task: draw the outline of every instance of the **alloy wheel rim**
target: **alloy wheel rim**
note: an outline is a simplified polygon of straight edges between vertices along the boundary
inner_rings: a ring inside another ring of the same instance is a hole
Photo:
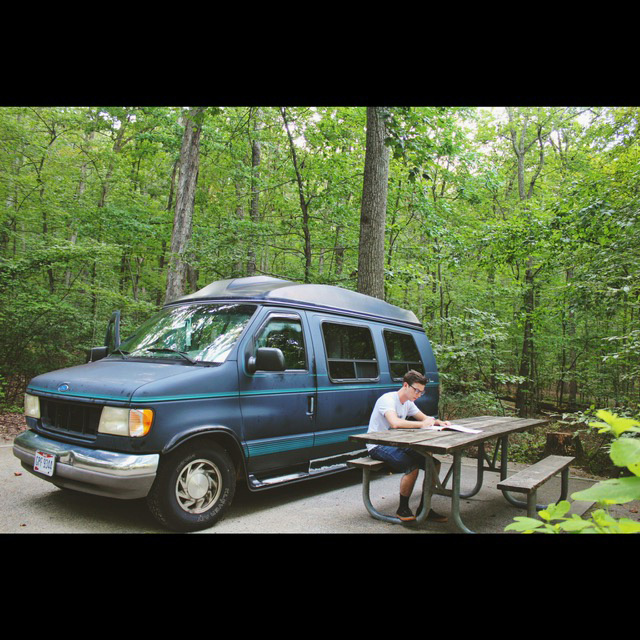
[[[219,498],[222,486],[222,476],[217,466],[209,460],[203,459],[197,459],[186,465],[179,474],[176,485],[176,498],[179,505],[183,510],[191,514],[199,514],[208,510]]]

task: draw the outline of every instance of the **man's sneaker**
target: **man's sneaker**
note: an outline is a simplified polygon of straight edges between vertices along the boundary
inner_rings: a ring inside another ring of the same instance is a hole
[[[416,519],[415,515],[413,513],[410,508],[406,507],[399,507],[396,515],[400,520],[405,521],[412,521]]]

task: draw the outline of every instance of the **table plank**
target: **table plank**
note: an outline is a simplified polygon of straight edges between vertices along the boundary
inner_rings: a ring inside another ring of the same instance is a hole
[[[415,442],[415,444],[425,448],[425,450],[435,453],[448,454],[475,444],[479,444],[487,440],[518,432],[523,431],[534,426],[538,426],[547,422],[547,420],[541,419],[511,419],[511,421],[500,421],[492,424],[487,422],[482,427],[475,425],[472,427],[481,429],[481,433],[477,434],[469,434],[461,432],[450,431],[438,432],[446,436],[431,442]]]
[[[382,432],[368,433],[351,436],[350,440],[361,441],[372,444],[382,444],[390,446],[408,446],[415,449],[432,453],[447,454],[485,441],[489,439],[525,430],[531,427],[546,423],[547,419],[532,419],[514,418],[502,416],[482,416],[457,420],[455,423],[481,430],[481,433],[475,434],[453,431],[431,431],[427,429],[392,429]]]

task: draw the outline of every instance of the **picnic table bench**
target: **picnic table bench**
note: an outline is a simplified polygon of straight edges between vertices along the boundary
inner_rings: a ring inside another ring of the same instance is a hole
[[[497,488],[508,491],[523,493],[527,495],[527,515],[534,518],[537,510],[536,503],[537,488],[561,471],[561,492],[559,500],[566,499],[568,491],[568,480],[569,466],[575,458],[568,456],[549,455],[538,462],[515,474],[499,482]]]

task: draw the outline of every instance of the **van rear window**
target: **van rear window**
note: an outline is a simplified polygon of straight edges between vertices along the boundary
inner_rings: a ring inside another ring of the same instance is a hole
[[[383,333],[389,361],[391,377],[395,380],[401,380],[406,373],[412,369],[422,372],[423,368],[423,364],[413,336],[409,334],[396,332],[385,329]]]
[[[322,324],[329,376],[332,381],[343,381],[361,379],[375,379],[379,376],[378,363],[370,330],[366,327],[326,322]]]

